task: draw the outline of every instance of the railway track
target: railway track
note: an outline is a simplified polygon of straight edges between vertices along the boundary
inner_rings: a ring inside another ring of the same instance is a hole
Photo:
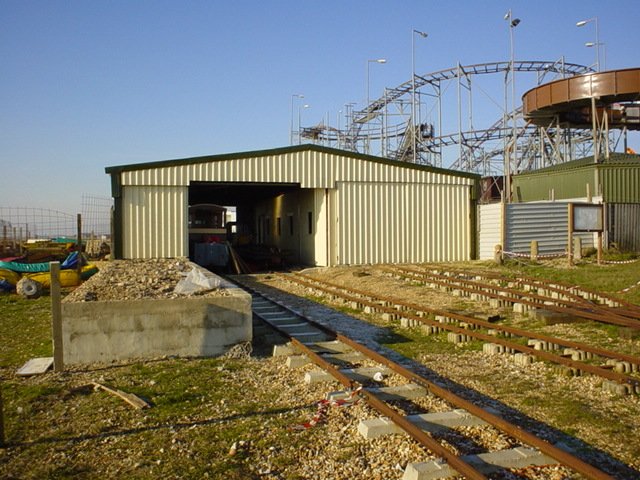
[[[403,266],[385,267],[385,270],[392,275],[419,280],[434,288],[457,290],[464,296],[480,297],[481,300],[494,299],[500,304],[517,304],[532,309],[542,309],[561,314],[634,329],[640,329],[640,309],[636,306],[605,296],[573,287],[561,286],[557,284],[546,284],[538,280],[523,277],[512,280],[497,276],[485,276],[473,275],[473,279],[461,272],[451,271],[443,271]],[[517,286],[521,289],[513,288]]]
[[[386,321],[398,320],[408,325],[422,325],[427,333],[448,332],[450,341],[458,343],[475,339],[485,342],[484,350],[489,353],[515,353],[517,362],[525,365],[533,362],[535,358],[561,365],[575,374],[588,373],[604,378],[604,387],[616,393],[640,393],[640,378],[636,375],[640,367],[640,358],[638,357],[596,347],[586,344],[517,328],[497,324],[490,318],[486,320],[461,313],[447,311],[409,302],[399,298],[383,296],[378,293],[354,289],[299,273],[286,275],[280,274],[283,279],[315,291],[321,295],[329,296],[333,300],[348,303],[352,308],[361,309],[368,313],[380,313]],[[517,338],[526,343],[517,343]]]
[[[362,422],[358,428],[361,433],[388,428],[394,433],[401,429],[434,455],[445,460],[407,465],[403,479],[408,480],[445,477],[460,474],[470,479],[484,479],[493,472],[511,468],[522,471],[556,463],[591,479],[608,479],[613,477],[570,453],[524,430],[501,417],[478,406],[396,362],[346,336],[314,322],[260,291],[240,277],[233,277],[234,281],[250,291],[253,297],[253,313],[259,318],[288,339],[293,350],[315,364],[345,387],[346,392],[335,394],[333,398],[352,397],[355,393],[383,417],[369,422]],[[512,438],[519,447],[507,450],[469,455],[464,455],[464,449],[441,442],[433,433],[448,427],[465,424],[459,422],[469,422],[473,425],[490,425]],[[428,413],[405,415],[404,402],[412,403],[425,396],[436,396],[454,409],[449,415]],[[382,386],[375,374],[402,379],[394,385]],[[353,368],[363,364],[367,367]]]

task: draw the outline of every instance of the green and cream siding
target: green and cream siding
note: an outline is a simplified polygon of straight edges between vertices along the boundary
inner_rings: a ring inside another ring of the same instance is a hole
[[[375,157],[313,145],[303,145],[270,150],[110,167],[105,170],[112,178],[112,194],[115,200],[114,239],[116,258],[170,258],[188,255],[188,193],[191,182],[225,182],[253,184],[257,183],[299,185],[298,190],[255,204],[256,216],[272,219],[294,217],[298,230],[295,242],[272,231],[267,238],[269,242],[282,248],[296,248],[303,263],[314,265],[331,265],[400,262],[461,261],[471,259],[475,250],[475,207],[478,176],[425,166],[395,162]]]

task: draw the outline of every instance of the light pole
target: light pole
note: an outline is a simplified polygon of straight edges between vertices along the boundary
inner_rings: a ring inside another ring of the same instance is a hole
[[[594,17],[589,19],[578,21],[576,24],[577,27],[582,27],[589,23],[595,23],[595,43],[592,45],[596,47],[596,71],[599,72],[600,70],[600,61],[599,50],[600,50],[599,46],[601,45],[599,41],[598,17]]]
[[[369,67],[371,63],[385,64],[387,59],[381,58],[377,59],[373,59],[367,60],[367,79],[366,104],[366,108],[368,108],[370,102],[370,98],[369,93],[370,93],[369,86],[370,73],[370,69]]]
[[[417,143],[416,138],[417,134],[416,127],[417,124],[416,119],[416,109],[415,105],[416,101],[415,70],[415,38],[417,34],[423,38],[427,38],[428,34],[424,32],[413,29],[412,32],[412,103],[411,108],[412,130],[413,141],[412,143],[413,159],[413,163],[417,163]]]
[[[306,109],[310,107],[310,105],[309,104],[305,104],[303,105],[299,105],[298,110],[298,144],[301,144],[301,136],[302,138],[301,131],[301,113],[302,109]]]
[[[290,126],[290,145],[293,145],[293,118],[294,114],[293,110],[294,98],[303,99],[305,95],[299,94],[292,94],[291,97],[291,105]]]
[[[366,109],[369,109],[370,99],[370,69],[369,67],[371,63],[385,64],[387,59],[381,58],[378,59],[371,59],[367,60],[367,68],[366,97]],[[369,152],[369,137],[367,134],[367,139],[366,143],[365,148],[367,155]],[[367,121],[369,118],[369,114],[367,114]]]
[[[607,61],[606,48],[606,44],[602,42],[597,43],[593,42],[587,42],[586,41],[585,46],[591,48],[596,46],[598,50],[600,46],[602,46],[603,52],[603,62],[602,60],[603,70],[606,71],[607,69]]]
[[[517,158],[517,126],[516,122],[515,91],[515,80],[514,39],[513,32],[514,28],[518,26],[521,21],[519,18],[513,18],[511,8],[504,17],[508,24],[510,36],[510,59],[512,106],[512,133],[511,152],[505,152],[505,183],[504,187],[505,191],[505,202],[509,203],[511,195],[511,189],[510,176],[512,160],[515,165]]]

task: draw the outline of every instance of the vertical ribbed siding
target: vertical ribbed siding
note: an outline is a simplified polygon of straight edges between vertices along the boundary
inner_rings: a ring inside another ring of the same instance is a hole
[[[601,168],[602,176],[601,181],[603,185],[604,201],[608,203],[640,203],[640,165],[636,166],[623,166],[618,165],[614,166],[606,166]]]
[[[325,152],[310,150],[276,155],[236,158],[205,162],[177,164],[121,172],[123,193],[123,255],[127,258],[175,257],[188,255],[187,220],[188,189],[191,182],[295,183],[303,189],[317,189],[316,204],[309,209],[316,215],[327,215],[315,228],[325,225],[328,231],[314,237],[315,245],[307,250],[316,252],[315,262],[337,264],[468,260],[471,236],[469,224],[470,189],[475,179],[445,172],[416,169],[410,165],[390,164]],[[337,185],[342,185],[342,191],[335,192]]]
[[[501,202],[492,204],[483,204],[478,207],[479,212],[478,216],[479,222],[479,260],[493,260],[495,245],[501,244],[502,206]]]
[[[608,241],[616,243],[620,250],[636,252],[640,251],[640,204],[609,204],[607,207],[607,223]]]
[[[124,258],[167,258],[187,256],[187,189],[183,187],[124,187],[123,192],[123,215],[124,229],[127,233],[124,238],[123,253]]]
[[[308,151],[271,156],[231,159],[201,163],[159,167],[122,172],[122,184],[144,186],[188,186],[192,181],[213,182],[255,182],[278,183],[299,183],[302,188],[335,188],[335,182],[435,183],[453,185],[473,185],[474,179],[443,173],[416,169],[399,163],[395,165],[315,151]]]
[[[468,224],[470,199],[468,186],[462,185],[426,185],[422,184],[342,182],[338,184],[337,228],[338,232],[338,263],[345,264],[422,262],[429,261],[457,261],[469,259],[470,234]]]

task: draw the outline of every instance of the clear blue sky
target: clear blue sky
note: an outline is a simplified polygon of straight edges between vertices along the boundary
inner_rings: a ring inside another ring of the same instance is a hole
[[[289,142],[291,94],[302,93],[310,108],[304,111],[303,125],[318,123],[328,113],[332,121],[347,102],[364,103],[367,59],[385,57],[388,64],[371,66],[371,98],[378,97],[385,86],[392,87],[411,79],[411,29],[427,31],[430,36],[416,46],[416,71],[421,74],[462,64],[509,60],[509,36],[503,16],[509,8],[523,21],[514,33],[517,60],[555,60],[564,55],[567,62],[594,64],[595,52],[583,43],[596,40],[594,25],[576,28],[576,21],[598,16],[600,41],[606,44],[607,68],[640,67],[640,0],[477,1],[401,0],[162,1],[158,0],[60,1],[0,0],[0,205],[51,208],[73,213],[79,211],[82,194],[110,196],[109,177],[103,172],[106,166],[284,146]],[[521,92],[534,85],[516,82]]]

